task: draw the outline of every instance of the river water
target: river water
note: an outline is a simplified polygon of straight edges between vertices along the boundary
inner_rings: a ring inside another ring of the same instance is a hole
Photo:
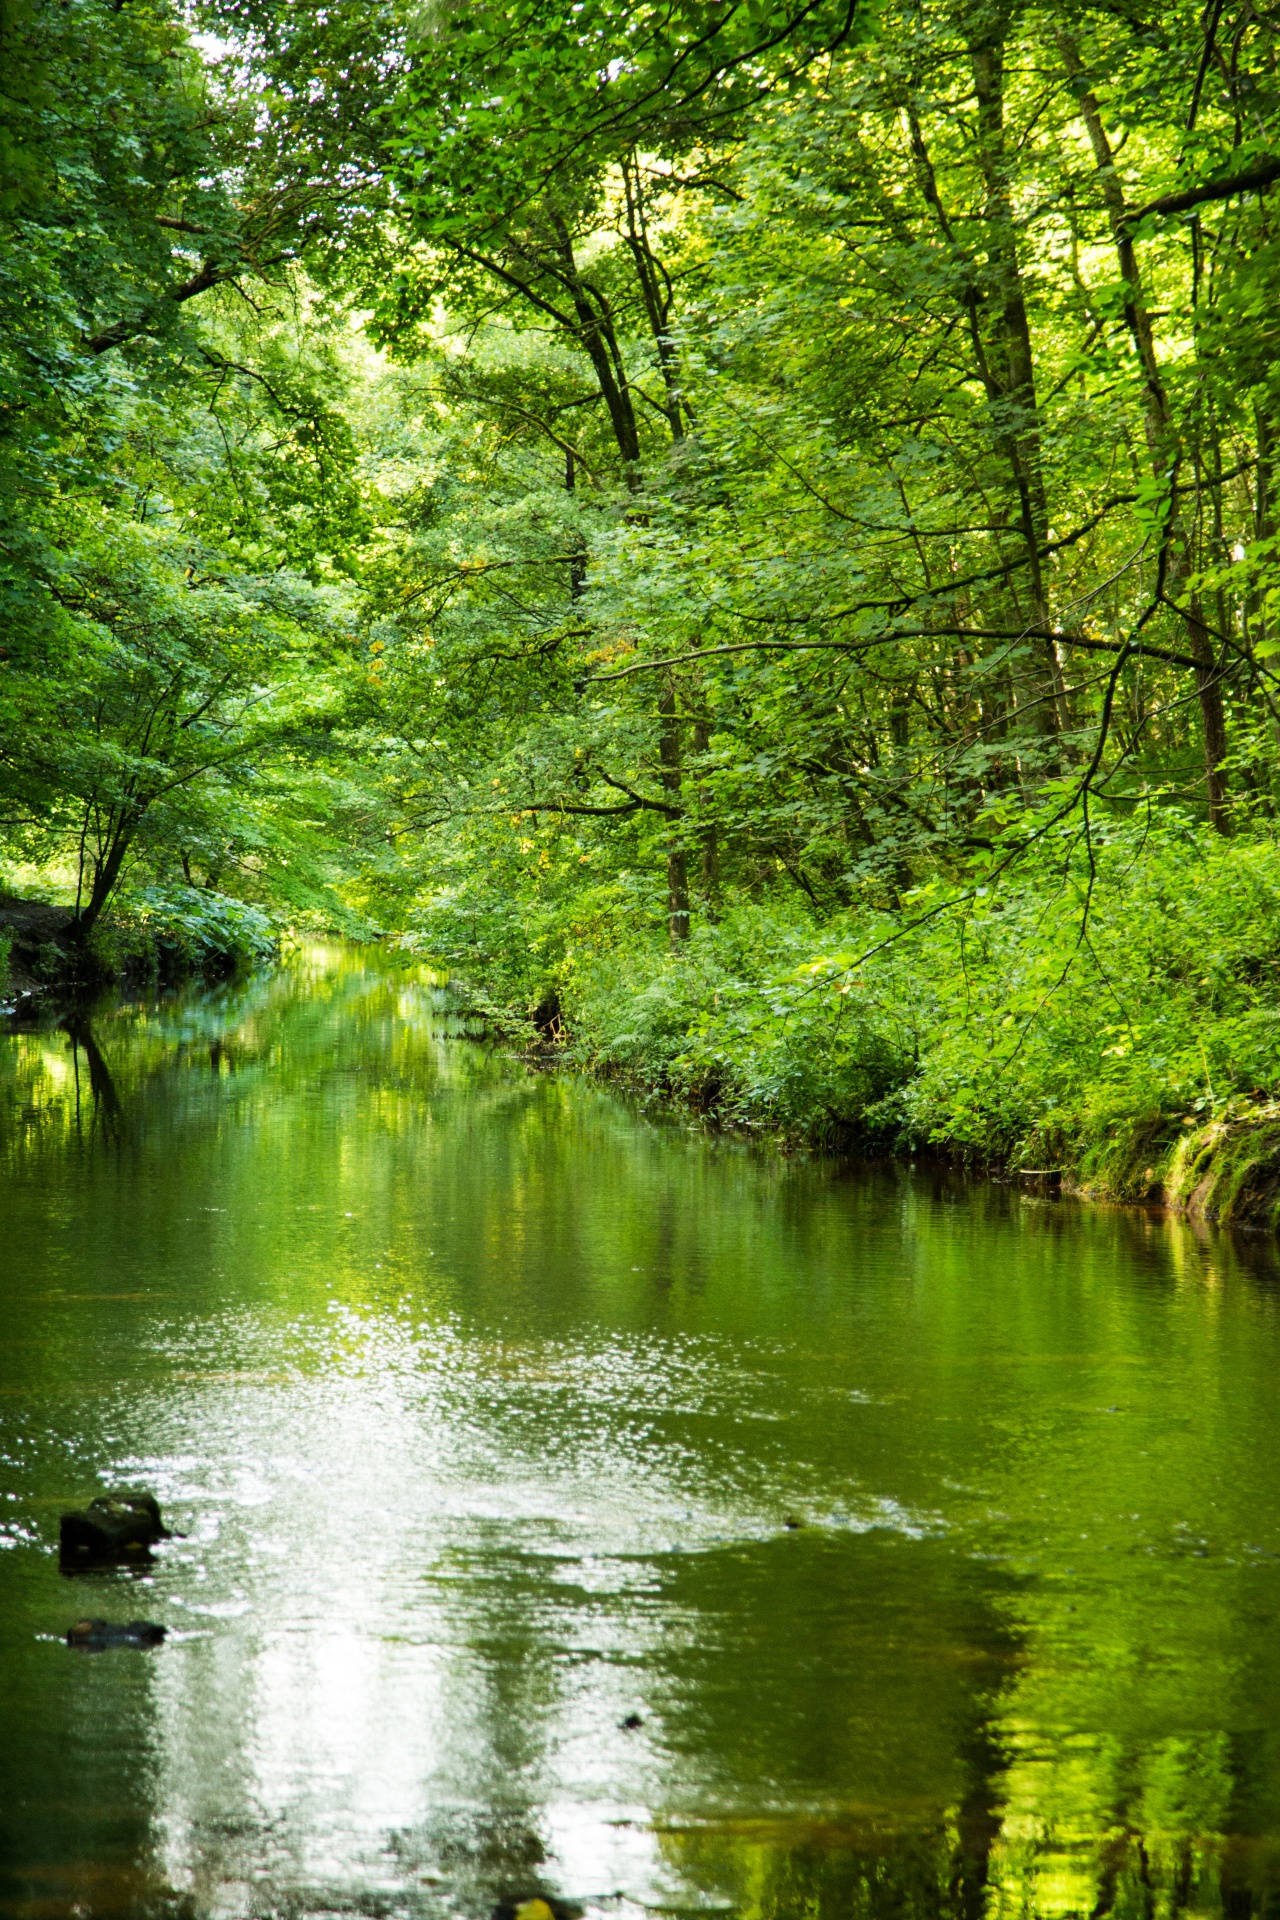
[[[1110,1213],[908,1168],[847,1174],[649,1121],[595,1086],[527,1071],[449,1030],[428,979],[317,948],[275,974],[0,1039],[0,1912],[12,1916],[490,1915],[541,1897],[555,1915],[711,1912],[781,1920],[1253,1912],[1280,1903],[1280,1279],[1269,1251],[1160,1218]],[[181,1533],[145,1569],[69,1579],[54,1552],[60,1511],[123,1485],[152,1488]],[[73,1652],[59,1637],[83,1615],[163,1622],[170,1638],[155,1651]]]

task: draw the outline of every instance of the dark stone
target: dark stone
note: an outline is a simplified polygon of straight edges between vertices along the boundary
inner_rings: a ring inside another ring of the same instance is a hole
[[[636,1730],[644,1725],[642,1716],[635,1712],[627,1714],[619,1724],[623,1730]]]
[[[155,1497],[144,1493],[122,1493],[94,1498],[86,1508],[63,1514],[60,1523],[60,1558],[65,1569],[105,1562],[144,1563],[154,1541],[170,1537]]]
[[[69,1646],[92,1652],[98,1652],[115,1647],[146,1648],[158,1645],[166,1638],[167,1629],[163,1625],[137,1620],[124,1624],[115,1624],[99,1618],[91,1618],[78,1621],[67,1631],[66,1640]]]
[[[550,1893],[534,1893],[509,1896],[499,1901],[492,1910],[491,1920],[577,1920],[582,1911],[578,1906],[564,1901]]]
[[[793,1515],[785,1518],[784,1523],[785,1528],[789,1530],[797,1530],[803,1528],[805,1522],[800,1518]]]

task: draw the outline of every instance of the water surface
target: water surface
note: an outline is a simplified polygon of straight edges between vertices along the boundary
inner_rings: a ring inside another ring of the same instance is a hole
[[[1254,1912],[1280,1901],[1280,1297],[1271,1253],[1166,1220],[1095,1211],[909,1169],[848,1174],[649,1122],[597,1087],[536,1074],[451,1032],[425,979],[317,949],[273,976],[0,1037],[0,1914],[20,1916],[484,1915],[540,1895],[559,1913],[725,1912],[767,1920]],[[52,1552],[61,1509],[125,1484],[151,1487],[182,1532],[146,1570],[68,1580]],[[171,1637],[157,1652],[73,1653],[58,1638],[83,1614],[163,1621]]]

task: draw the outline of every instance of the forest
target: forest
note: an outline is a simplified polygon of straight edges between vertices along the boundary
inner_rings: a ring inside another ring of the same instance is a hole
[[[100,978],[164,949],[194,962],[265,955],[280,938],[336,932],[439,967],[496,1033],[718,1124],[842,1152],[936,1152],[1135,1199],[1165,1195],[1225,1219],[1274,1223],[1280,1203],[1280,235],[1280,15],[1244,0],[974,0],[331,0],[0,0],[0,879],[7,897],[65,909],[35,971]]]

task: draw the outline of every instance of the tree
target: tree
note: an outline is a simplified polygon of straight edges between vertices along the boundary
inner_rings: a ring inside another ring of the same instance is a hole
[[[1229,713],[1267,685],[1255,476],[1270,459],[1268,361],[1228,319],[1272,282],[1265,205],[1272,30],[1254,15],[1154,15],[942,5],[885,10],[872,43],[850,50],[850,21],[783,20],[739,65],[688,16],[588,12],[580,26],[438,14],[397,105],[396,152],[415,245],[377,324],[402,356],[431,355],[439,301],[469,348],[447,354],[453,403],[542,441],[571,476],[595,475],[583,562],[536,598],[538,651],[511,645],[535,601],[499,606],[465,567],[456,569],[432,654],[443,700],[475,676],[544,690],[491,746],[505,803],[540,822],[668,820],[668,915],[683,924],[680,867],[711,845],[724,873],[786,875],[817,911],[1035,843],[1032,809],[1049,781],[1067,817],[1154,785],[1196,793],[1215,827],[1228,827]],[[509,356],[500,384],[487,371],[512,333],[542,329],[584,369],[577,389]],[[443,820],[461,800],[425,802],[419,774],[413,817]],[[1137,130],[1118,162],[1104,116]],[[1190,714],[1199,709],[1202,774],[1193,774]],[[1261,804],[1271,776],[1255,765],[1245,778]],[[418,720],[439,703],[414,680]],[[1230,45],[1223,89],[1204,83]]]
[[[27,806],[15,843],[40,858],[72,858],[76,875],[74,931],[86,940],[119,884],[127,862],[142,853],[190,868],[189,846],[207,839],[213,817],[225,834],[252,802],[252,790],[283,745],[324,725],[336,710],[337,688],[317,641],[326,621],[286,583],[210,573],[217,557],[167,533],[136,528],[96,530],[68,554],[57,581],[58,613],[29,645],[14,648],[9,664],[9,735],[0,746],[0,762],[13,795]]]

